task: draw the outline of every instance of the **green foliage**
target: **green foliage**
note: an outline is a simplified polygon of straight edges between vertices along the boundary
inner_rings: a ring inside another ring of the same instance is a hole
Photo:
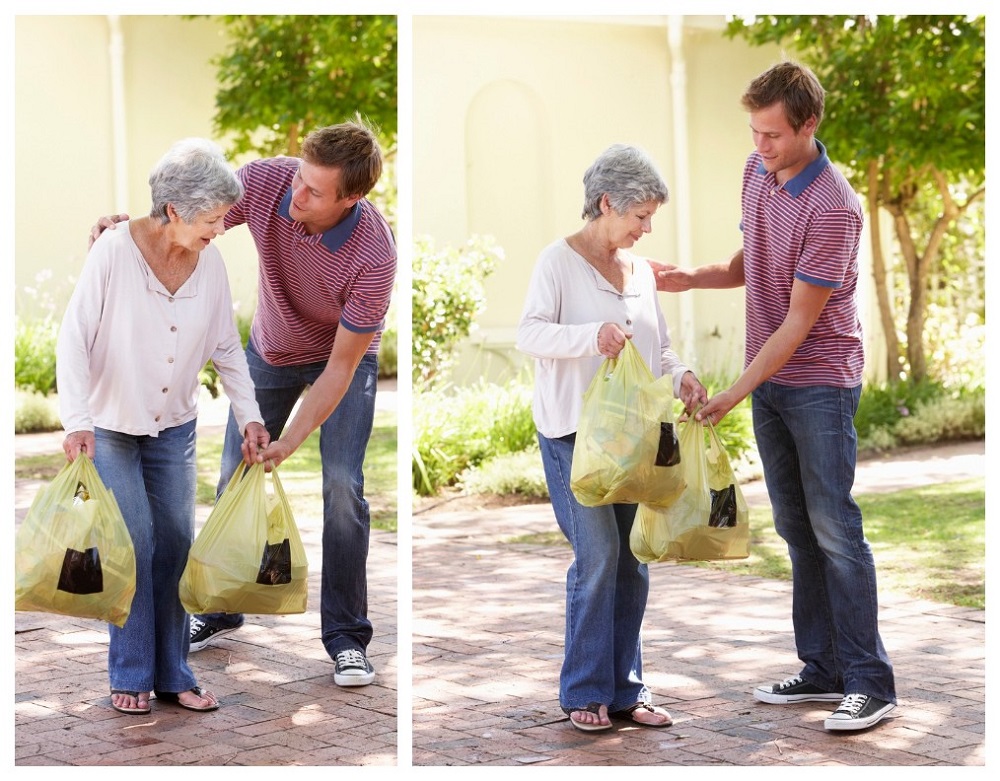
[[[210,359],[199,373],[199,380],[209,392],[212,398],[217,398],[222,390],[220,377]],[[248,342],[253,317],[236,312],[235,319],[244,349]]]
[[[215,60],[220,88],[216,96],[215,129],[220,133],[229,136],[234,153],[254,152],[266,156],[285,154],[296,156],[303,137],[313,128],[346,121],[358,114],[380,128],[383,138],[394,142],[397,132],[397,24],[395,16],[363,15],[228,15],[217,17],[224,26],[229,47]]]
[[[854,424],[858,432],[859,449],[863,451],[884,451],[903,446],[927,445],[985,437],[985,388],[979,387],[950,390],[935,381],[904,382],[867,387],[863,390]]]
[[[55,397],[45,395],[34,391],[15,391],[14,428],[14,434],[38,433],[61,430],[62,426],[60,421]]]
[[[417,390],[445,382],[454,363],[456,347],[473,331],[476,318],[485,308],[484,280],[492,273],[503,256],[502,250],[491,238],[475,236],[459,249],[448,247],[437,250],[429,237],[416,238],[412,266],[412,320],[413,382]]]
[[[547,500],[549,496],[540,454],[536,447],[516,452],[493,457],[476,466],[468,468],[458,478],[458,484],[465,493],[474,494],[492,494],[502,496],[517,496],[529,499]]]
[[[519,452],[531,447],[537,438],[531,410],[531,387],[518,379],[503,386],[481,381],[477,385],[456,388],[444,387],[420,393],[413,405],[412,483],[417,493],[424,496],[434,495],[443,487],[455,484],[460,474],[469,467],[476,466],[496,455]]]
[[[14,348],[14,379],[16,388],[38,392],[43,396],[56,390],[56,366],[55,351],[59,328],[59,322],[51,316],[31,321],[22,320],[19,316],[15,319]]]

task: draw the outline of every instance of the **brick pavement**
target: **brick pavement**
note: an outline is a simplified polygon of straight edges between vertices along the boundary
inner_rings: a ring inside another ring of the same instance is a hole
[[[378,673],[373,685],[347,689],[333,684],[333,666],[320,641],[319,596],[321,510],[318,498],[315,516],[295,516],[309,560],[309,596],[306,614],[283,616],[248,616],[243,628],[188,658],[201,685],[215,692],[223,705],[217,712],[195,713],[154,701],[150,716],[120,715],[110,708],[107,671],[108,638],[105,623],[44,613],[14,613],[14,765],[128,765],[132,766],[195,765],[269,766],[396,765],[398,753],[397,708],[397,535],[372,530],[369,560],[369,614],[376,632],[367,652]],[[61,434],[16,437],[15,455],[60,452]],[[15,526],[23,518],[40,483],[20,480],[15,486]],[[225,405],[206,403],[209,414],[203,416],[211,425],[224,421]],[[198,524],[203,523],[209,508],[198,511]]]
[[[519,536],[556,530],[549,506],[451,511],[444,505],[415,516],[413,538],[413,764],[419,766],[677,765],[862,766],[985,765],[985,612],[881,593],[881,632],[896,671],[899,705],[891,718],[867,731],[842,734],[824,731],[822,721],[831,708],[813,702],[781,707],[757,703],[749,693],[754,685],[797,673],[790,618],[790,584],[672,563],[650,565],[651,587],[644,631],[644,676],[658,703],[672,711],[674,727],[657,731],[621,723],[611,731],[592,735],[572,729],[558,705],[557,685],[562,649],[564,577],[572,555],[565,545],[542,546],[511,541]],[[859,470],[858,491],[887,489],[984,474],[983,442],[868,463]],[[748,501],[763,502],[761,485],[747,487]]]

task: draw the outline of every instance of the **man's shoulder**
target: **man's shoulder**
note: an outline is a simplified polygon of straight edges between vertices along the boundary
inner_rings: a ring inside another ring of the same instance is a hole
[[[245,186],[248,182],[263,183],[271,182],[283,184],[293,176],[299,165],[299,159],[290,157],[274,157],[255,160],[244,164],[237,172]]]

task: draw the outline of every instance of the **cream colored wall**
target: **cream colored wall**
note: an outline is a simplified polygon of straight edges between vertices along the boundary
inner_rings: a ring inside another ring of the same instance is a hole
[[[173,142],[188,135],[214,138],[211,125],[216,87],[214,67],[208,62],[224,45],[216,25],[204,19],[185,20],[178,16],[121,16],[120,21],[124,71],[124,139],[115,143],[112,84],[112,25],[107,16],[20,16],[15,18],[14,125],[15,129],[14,270],[16,312],[26,317],[42,314],[35,298],[24,291],[42,277],[42,295],[55,301],[58,317],[86,256],[88,231],[99,216],[123,209],[135,217],[148,211],[150,203],[147,179],[150,169]],[[256,256],[248,233],[240,227],[217,241],[227,262],[235,301],[249,315],[256,299]],[[118,176],[126,184],[120,201],[115,197]]]
[[[583,171],[604,148],[618,141],[645,147],[659,165],[671,191],[671,201],[654,216],[653,231],[635,250],[654,258],[697,265],[722,260],[740,246],[739,196],[742,165],[752,148],[747,118],[738,101],[748,81],[781,58],[777,48],[755,48],[722,37],[723,17],[684,17],[682,40],[683,75],[672,64],[667,16],[626,18],[416,17],[413,21],[413,223],[415,233],[431,235],[438,244],[460,245],[472,234],[494,235],[507,257],[487,283],[487,309],[466,346],[457,379],[464,382],[483,374],[498,379],[524,362],[511,347],[529,278],[538,251],[555,238],[571,233],[581,225]],[[685,344],[684,358],[701,372],[737,372],[743,360],[743,290],[661,294],[661,302],[676,345]],[[677,165],[675,144],[672,77],[682,75],[687,156]],[[678,212],[688,214],[687,222],[679,223]]]

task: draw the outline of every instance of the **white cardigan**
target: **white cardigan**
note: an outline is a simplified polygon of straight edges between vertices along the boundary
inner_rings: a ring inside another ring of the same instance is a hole
[[[562,238],[541,251],[532,275],[517,336],[517,349],[535,358],[533,414],[537,430],[547,438],[560,437],[577,431],[583,396],[604,359],[597,347],[598,332],[605,322],[614,322],[633,335],[632,340],[656,379],[667,374],[672,375],[675,396],[679,396],[681,378],[689,369],[670,348],[671,342],[666,323],[658,302],[654,275],[646,259],[622,252],[623,257],[632,261],[632,277],[624,292],[619,292]]]

